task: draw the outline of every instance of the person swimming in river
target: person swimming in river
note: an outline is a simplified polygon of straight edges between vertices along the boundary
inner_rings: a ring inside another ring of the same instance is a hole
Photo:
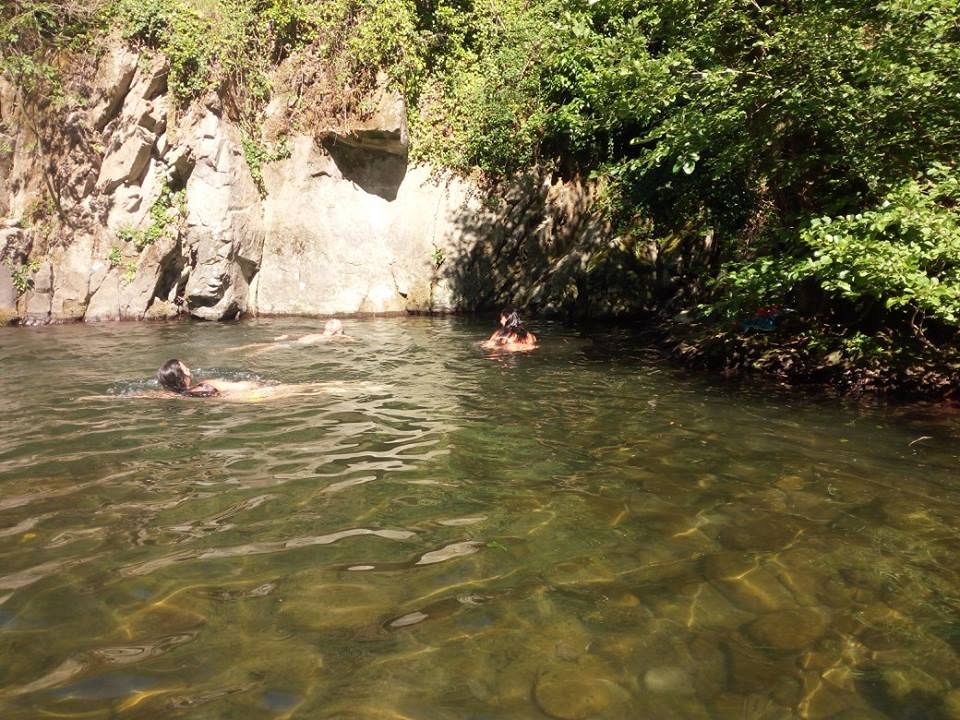
[[[157,379],[161,388],[187,397],[207,398],[219,395],[225,390],[247,390],[257,385],[256,383],[244,382],[235,382],[223,380],[210,380],[194,385],[192,384],[192,372],[183,362],[177,359],[170,359],[163,364],[157,372]]]
[[[291,340],[289,335],[284,334],[274,338],[273,342],[263,343],[257,343],[231,348],[229,350],[236,350],[259,349],[260,353],[283,348],[304,347],[330,341],[353,341],[352,337],[345,334],[343,324],[339,319],[333,318],[326,321],[322,332],[307,334]]]
[[[538,347],[538,341],[535,335],[524,327],[516,311],[506,310],[500,314],[500,327],[481,345],[485,348],[506,351],[529,351]]]
[[[362,392],[382,392],[383,386],[362,381],[352,382],[333,381],[295,384],[273,383],[249,380],[236,381],[219,378],[206,380],[194,385],[191,369],[178,359],[171,359],[164,363],[157,372],[156,376],[162,392],[139,392],[128,397],[170,397],[171,393],[184,398],[213,398],[234,402],[257,402],[288,397],[321,394],[336,394]]]

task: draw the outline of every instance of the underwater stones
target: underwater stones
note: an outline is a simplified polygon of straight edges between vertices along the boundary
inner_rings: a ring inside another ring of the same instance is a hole
[[[799,490],[805,486],[806,482],[799,475],[783,475],[773,484],[779,489],[786,491],[792,491]]]
[[[823,582],[820,570],[823,566],[823,556],[815,551],[808,549],[795,548],[778,554],[770,563],[770,569],[777,577],[780,582],[791,592],[801,605],[815,605]]]
[[[700,635],[692,639],[687,646],[687,655],[684,667],[691,678],[693,686],[698,696],[703,699],[708,699],[717,695],[727,687],[729,670],[726,655],[718,643],[717,639],[706,635]]]
[[[357,628],[367,625],[376,625],[393,610],[392,603],[377,588],[357,583],[342,583],[338,584],[318,584],[307,593],[285,598],[279,612],[286,622],[296,627],[310,631],[331,630],[342,628]]]
[[[753,619],[754,615],[738,608],[713,586],[709,583],[701,583],[691,595],[685,598],[687,604],[678,606],[676,612],[668,616],[682,623],[692,628],[734,629]]]
[[[831,717],[830,720],[888,720],[889,716],[869,708],[849,708]]]
[[[828,625],[826,617],[821,613],[808,608],[798,608],[771,612],[759,618],[747,627],[747,633],[758,645],[781,651],[796,651],[808,647],[823,635]]]
[[[643,685],[652,692],[685,695],[692,695],[695,691],[690,677],[684,669],[676,666],[662,666],[648,669],[643,677]]]
[[[608,686],[608,682],[584,672],[584,667],[577,664],[551,666],[541,671],[535,681],[533,689],[533,697],[540,710],[550,717],[559,720],[587,720],[605,711],[611,703],[612,697]]]
[[[784,677],[794,672],[791,664],[785,659],[776,659],[738,642],[728,642],[723,645],[729,670],[729,689],[736,693],[745,694],[760,693],[769,696],[772,688]]]
[[[944,710],[947,720],[960,720],[960,689],[953,689],[946,694],[944,698]]]
[[[811,720],[825,720],[835,717],[841,713],[864,707],[865,703],[858,694],[840,689],[826,682],[815,672],[808,672],[803,674],[804,682],[804,695],[800,703],[801,717]]]
[[[153,603],[137,612],[124,622],[121,627],[126,636],[131,638],[167,636],[182,633],[189,632],[207,624],[208,618],[206,614],[192,608],[180,606],[172,603],[168,600],[161,600]]]
[[[773,516],[728,526],[721,530],[718,537],[720,541],[725,547],[737,550],[764,551],[771,551],[784,548],[797,538],[799,531],[795,523],[784,518]]]
[[[606,584],[612,583],[617,579],[615,573],[607,566],[594,557],[579,557],[553,565],[546,574],[547,581],[553,585],[562,587],[567,586]]]
[[[881,671],[880,679],[886,694],[890,698],[900,702],[912,701],[922,697],[929,698],[939,695],[944,691],[944,682],[915,667],[906,667],[904,668],[888,668]]]
[[[774,702],[765,694],[743,694],[725,693],[712,701],[712,717],[718,720],[743,720],[747,717],[751,720],[783,720],[796,717],[792,712],[785,707]]]
[[[703,572],[712,583],[728,600],[741,609],[754,613],[761,613],[793,607],[797,604],[791,593],[782,585],[774,573],[759,560],[740,553],[718,553],[704,559]]]
[[[888,501],[883,504],[882,510],[884,518],[889,525],[900,530],[913,531],[931,530],[942,526],[941,522],[936,516],[928,504],[921,501],[901,498],[896,498]]]

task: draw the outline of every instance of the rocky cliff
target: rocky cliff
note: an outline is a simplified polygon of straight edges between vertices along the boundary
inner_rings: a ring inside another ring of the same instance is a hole
[[[182,314],[215,321],[260,314],[338,314],[474,310],[511,303],[547,310],[582,311],[588,304],[601,312],[628,310],[632,297],[622,263],[631,257],[592,215],[590,187],[533,173],[492,191],[409,162],[406,117],[402,99],[382,84],[367,104],[372,109],[347,127],[303,129],[282,139],[284,151],[258,159],[254,150],[263,139],[244,136],[213,95],[177,115],[167,89],[167,63],[161,55],[139,54],[117,41],[80,75],[96,79],[76,85],[71,103],[63,110],[0,79],[0,317],[29,323],[173,317]],[[266,108],[264,128],[285,111],[282,96]],[[605,264],[617,267],[617,273],[596,273]]]

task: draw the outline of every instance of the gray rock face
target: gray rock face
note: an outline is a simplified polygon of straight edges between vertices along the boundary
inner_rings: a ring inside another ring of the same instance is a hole
[[[10,320],[16,316],[16,291],[12,280],[12,276],[9,268],[4,265],[0,265],[0,325],[6,324]]]
[[[591,290],[587,275],[599,256],[617,261],[603,228],[590,219],[590,191],[583,183],[556,183],[533,174],[499,190],[493,203],[470,180],[439,176],[428,168],[408,165],[409,137],[403,100],[382,76],[365,106],[373,110],[335,130],[287,138],[292,154],[261,168],[266,194],[262,198],[246,161],[240,131],[226,119],[215,96],[193,107],[174,123],[167,94],[168,61],[156,54],[139,55],[118,43],[101,55],[89,106],[50,120],[42,144],[18,118],[32,108],[10,84],[0,80],[0,110],[6,153],[0,152],[0,259],[42,261],[33,286],[17,301],[17,313],[30,322],[168,317],[181,309],[198,319],[227,320],[246,314],[329,314],[454,311],[517,304],[564,312],[587,305]],[[182,215],[164,216],[173,191],[185,190]],[[273,102],[265,122],[284,127],[272,114],[285,112],[286,102]],[[628,292],[610,297],[634,297],[633,285]]]
[[[98,187],[102,193],[107,194],[113,193],[121,184],[135,182],[141,178],[148,165],[153,144],[153,138],[146,129],[137,126],[125,140],[113,151],[106,156],[103,162],[97,182]]]
[[[259,194],[245,162],[237,131],[209,111],[199,123],[192,148],[196,163],[187,185],[187,245],[197,260],[186,286],[186,298],[191,314],[202,319],[215,320],[233,319],[246,310],[250,282],[260,264],[264,238]]]
[[[393,201],[346,178],[333,155],[327,153],[308,137],[295,138],[291,158],[268,168],[264,174],[268,193],[265,203],[266,238],[252,305],[259,314],[293,314],[373,313],[453,309],[437,303],[432,293],[437,252],[447,256],[455,250],[449,242],[452,212],[467,203],[467,187],[455,182],[442,193],[430,182],[427,170],[413,168],[393,190]],[[395,159],[377,151],[357,151],[370,153],[365,167],[356,170],[375,177],[377,168]]]
[[[181,247],[179,237],[162,237],[132,258],[125,258],[120,267],[108,267],[104,260],[95,260],[91,267],[91,276],[96,279],[96,286],[85,312],[84,318],[89,321],[98,321],[128,319],[142,319],[149,315],[156,315],[164,307],[164,314],[169,314],[169,302],[174,299],[163,296],[165,291],[169,296],[171,285],[175,290],[179,275]],[[150,312],[155,304],[158,310]]]

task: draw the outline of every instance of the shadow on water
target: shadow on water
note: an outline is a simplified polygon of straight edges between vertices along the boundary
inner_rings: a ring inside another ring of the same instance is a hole
[[[957,716],[960,507],[956,444],[960,418],[927,408],[866,407],[681,375],[622,331],[576,336],[553,324],[537,328],[544,344],[534,353],[498,358],[478,348],[490,328],[467,319],[411,318],[347,322],[356,342],[262,353],[228,349],[316,330],[316,320],[262,320],[230,325],[174,324],[2,329],[0,340],[0,412],[7,421],[0,436],[0,703],[4,717],[462,717],[950,719]],[[157,366],[178,356],[200,370],[287,383],[329,383],[329,392],[246,404],[110,396],[111,389],[149,386]]]

